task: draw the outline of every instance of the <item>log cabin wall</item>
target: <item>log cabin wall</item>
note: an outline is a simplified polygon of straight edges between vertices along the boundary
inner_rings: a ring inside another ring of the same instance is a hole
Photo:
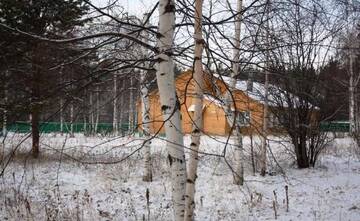
[[[191,121],[192,114],[191,107],[195,82],[192,78],[192,71],[185,71],[176,78],[176,87],[179,100],[181,104],[182,124],[182,129],[184,134],[190,134],[192,129],[192,119]],[[256,133],[255,134],[261,133],[263,121],[263,111],[264,105],[260,102],[252,99],[243,91],[235,90],[233,94],[235,101],[237,110],[243,112],[250,112],[250,121],[244,126],[242,130],[244,134]],[[224,110],[219,103],[210,100],[204,99],[203,117],[204,131],[205,134],[225,136],[229,134],[230,128],[226,120]],[[150,94],[149,98],[150,106],[151,125],[150,126],[152,134],[157,133],[164,134],[163,121],[161,110],[161,106],[159,98],[158,90],[153,90]],[[227,86],[220,80],[206,73],[205,74],[205,84],[204,93],[210,95],[215,96],[214,83],[218,88],[223,93],[227,90]],[[141,130],[141,104],[139,100],[137,103],[137,107],[139,130]],[[274,132],[278,133],[283,131],[281,130],[274,128]],[[270,134],[272,130],[270,127]]]

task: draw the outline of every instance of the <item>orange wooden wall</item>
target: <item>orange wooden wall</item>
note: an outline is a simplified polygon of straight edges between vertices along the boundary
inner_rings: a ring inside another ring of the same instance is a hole
[[[176,86],[177,92],[181,105],[182,122],[183,132],[186,134],[191,133],[192,125],[191,114],[188,110],[192,103],[194,87],[195,83],[192,79],[192,71],[186,71],[178,76],[176,80]],[[228,135],[230,128],[226,120],[224,110],[217,104],[211,102],[211,101],[204,99],[203,121],[204,133],[214,135]],[[245,133],[261,131],[263,119],[263,105],[260,103],[251,99],[243,91],[235,91],[233,95],[235,99],[237,109],[240,111],[250,111],[251,123],[252,126],[242,129]],[[150,105],[151,127],[151,133],[155,133],[157,132],[164,133],[163,122],[161,111],[161,107],[158,90],[155,90],[150,93],[149,99]],[[213,83],[215,83],[219,87],[221,92],[225,93],[226,87],[223,82],[206,74],[204,90],[205,93],[216,95],[214,94]],[[139,99],[137,104],[138,122],[140,130],[141,128],[141,103]]]

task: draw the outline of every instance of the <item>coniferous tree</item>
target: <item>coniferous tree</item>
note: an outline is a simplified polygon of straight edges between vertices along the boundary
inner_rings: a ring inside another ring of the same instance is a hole
[[[17,104],[16,108],[21,110],[22,113],[31,115],[32,140],[32,152],[34,157],[37,157],[39,153],[39,123],[42,110],[46,103],[50,102],[54,97],[62,86],[58,84],[56,79],[61,67],[64,62],[61,55],[67,54],[71,51],[74,52],[69,45],[57,45],[43,41],[38,37],[57,38],[63,38],[70,37],[77,26],[84,24],[88,20],[82,18],[88,9],[83,0],[75,0],[71,1],[63,0],[40,0],[36,1],[16,0],[2,0],[0,6],[0,45],[2,53],[0,56],[1,63],[8,64],[1,70],[2,74],[6,72],[10,74],[8,80],[13,93],[19,95],[12,98],[12,103]],[[15,105],[6,105],[14,107]]]

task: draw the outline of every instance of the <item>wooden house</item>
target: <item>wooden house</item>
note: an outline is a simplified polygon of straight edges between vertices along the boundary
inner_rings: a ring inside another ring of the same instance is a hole
[[[204,91],[203,110],[203,131],[205,134],[218,135],[228,135],[231,127],[226,120],[224,109],[224,103],[222,99],[229,88],[229,77],[208,74],[204,72],[204,77],[205,81],[203,91]],[[236,105],[236,109],[240,117],[237,118],[242,126],[243,134],[256,133],[260,132],[263,124],[264,94],[264,85],[256,82],[252,83],[245,81],[237,81],[234,89],[233,87],[233,95]],[[192,118],[194,109],[193,100],[193,95],[195,83],[192,77],[192,70],[187,70],[176,77],[176,90],[181,104],[182,124],[183,133],[187,134],[191,133],[192,125]],[[150,111],[151,121],[150,127],[151,133],[164,133],[163,121],[158,89],[154,89],[149,95]],[[275,132],[279,131],[277,125],[276,120],[270,112],[269,117],[269,126],[270,131]],[[138,100],[137,108],[139,129],[141,130],[141,102]],[[270,105],[273,104],[270,97]],[[232,108],[234,111],[234,104]]]

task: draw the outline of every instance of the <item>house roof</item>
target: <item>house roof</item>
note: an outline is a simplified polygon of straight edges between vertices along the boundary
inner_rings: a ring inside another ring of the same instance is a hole
[[[273,106],[279,106],[279,102],[284,107],[288,107],[288,105],[286,101],[286,96],[290,96],[292,100],[299,101],[299,97],[291,93],[286,91],[275,85],[269,83],[268,88],[268,105]],[[253,82],[253,87],[251,91],[247,90],[247,81],[243,80],[236,80],[235,90],[238,90],[243,92],[252,99],[259,102],[263,104],[265,103],[265,93],[266,89],[264,84],[257,82]],[[221,76],[217,74],[214,74],[215,77],[221,80],[222,79],[229,87],[229,85],[231,81],[231,77],[225,76]],[[319,107],[315,106],[314,105],[315,109],[319,109]],[[312,106],[314,104],[308,103]]]
[[[257,82],[253,82],[252,91],[247,90],[247,80],[240,80],[236,79],[236,84],[234,89],[243,92],[253,100],[262,104],[266,103],[265,102],[265,85],[261,83]],[[280,102],[283,107],[287,107],[286,96],[290,96],[296,100],[300,100],[297,96],[287,92],[283,90],[279,87],[273,84],[269,84],[268,89],[268,105],[276,107]],[[222,107],[225,103],[217,98],[209,94],[204,94],[204,99],[208,100],[209,102],[214,104],[220,107]],[[212,74],[212,76],[229,86],[231,81],[231,77],[221,75],[217,74]],[[184,75],[192,73],[191,69],[177,74],[176,79]],[[157,92],[157,87],[152,89],[152,93]],[[208,74],[210,81],[211,79],[211,75],[204,71],[205,74]]]
[[[204,94],[203,96],[204,100],[208,101],[210,105],[211,104],[214,104],[219,107],[222,107],[226,104],[217,98],[209,94]],[[195,111],[195,105],[193,104],[192,103],[188,109],[188,111]],[[207,104],[203,104],[203,109],[207,106],[208,106]]]
[[[253,87],[251,91],[247,90],[247,86],[248,82],[244,80],[237,80],[236,83],[234,90],[235,89],[243,92],[252,99],[259,102],[263,104],[265,103],[265,85],[261,83],[257,82],[253,82]],[[268,91],[269,91],[268,96],[268,104],[272,106],[277,106],[277,99],[274,95],[279,95],[284,96],[282,92],[279,88],[274,85],[269,84]],[[231,81],[231,77],[226,76],[222,76],[215,74],[214,75],[215,77],[221,80],[222,79],[229,87],[229,85]]]

